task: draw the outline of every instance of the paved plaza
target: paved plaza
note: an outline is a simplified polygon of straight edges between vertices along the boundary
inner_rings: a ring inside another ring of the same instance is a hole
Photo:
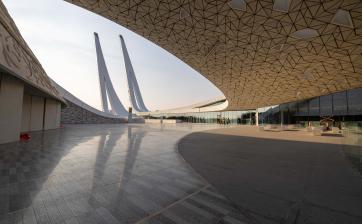
[[[238,211],[235,206],[193,171],[177,152],[177,141],[191,132],[214,128],[216,125],[124,125],[92,125],[70,126],[61,129],[31,134],[32,139],[28,142],[21,142],[0,145],[0,224],[15,223],[84,223],[88,224],[95,223],[228,223],[244,224],[248,222],[248,218]]]
[[[213,130],[191,134],[182,139],[179,146],[180,152],[193,168],[224,195],[236,204],[239,210],[247,213],[255,223],[276,224],[358,224],[362,223],[362,179],[358,171],[349,160],[348,152],[362,153],[361,146],[346,145],[345,138],[328,136],[315,136],[305,131],[286,131],[280,132],[262,131],[255,127],[240,126],[233,128]],[[361,154],[354,158],[361,160]]]
[[[43,132],[32,132],[30,141],[5,144],[0,145],[0,223],[142,223],[191,224],[195,223],[246,224],[285,224],[362,223],[362,179],[345,156],[342,138],[336,137],[313,136],[304,131],[280,132],[261,131],[254,127],[221,128],[217,125],[187,124],[154,125],[136,124],[116,124],[112,125],[71,125],[61,129]]]

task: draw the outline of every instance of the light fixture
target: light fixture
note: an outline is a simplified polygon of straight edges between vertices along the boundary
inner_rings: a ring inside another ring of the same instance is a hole
[[[349,12],[349,11],[344,10],[342,9],[338,9],[333,18],[331,22],[336,25],[341,26],[342,26],[350,28],[354,28],[351,16]]]
[[[296,92],[296,97],[299,98],[301,97],[301,92],[299,91]]]
[[[181,8],[179,14],[180,21],[181,20],[185,18],[190,16],[190,15],[185,9]]]
[[[289,11],[289,7],[291,0],[274,0],[273,10],[282,12],[287,13]]]
[[[210,49],[205,56],[205,58],[208,58],[209,56],[210,55],[214,52],[216,48],[219,43],[219,41],[216,41],[213,46],[212,45]]]
[[[233,9],[244,11],[246,11],[246,2],[243,0],[232,0],[228,2],[229,6]]]
[[[309,68],[305,70],[305,72],[298,75],[301,80],[304,80],[311,81],[315,80],[315,72],[313,68]]]
[[[304,28],[306,29],[303,29],[296,31],[290,35],[291,37],[299,39],[308,39],[313,38],[319,36],[319,34],[317,30],[309,28]]]

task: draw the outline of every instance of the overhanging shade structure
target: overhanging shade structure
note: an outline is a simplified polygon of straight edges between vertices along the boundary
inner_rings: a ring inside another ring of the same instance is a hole
[[[156,1],[152,0],[136,1],[90,0],[67,0],[67,1],[99,14],[133,31],[158,45],[178,57],[212,82],[224,93],[229,103],[227,110],[250,109],[310,98],[355,88],[362,87],[362,9],[362,2],[358,0],[331,0],[325,1],[303,0],[238,0],[178,1],[170,0]]]
[[[118,97],[113,87],[105,62],[100,43],[99,38],[97,33],[95,33],[94,32],[98,66],[99,78],[99,79],[101,94],[102,103],[103,111],[105,112],[109,112],[116,115],[123,116],[127,116],[128,114],[127,110],[124,107]],[[107,99],[108,99],[111,106],[111,111],[109,110],[108,103]]]
[[[124,39],[121,34],[120,36],[124,60],[126,70],[128,83],[130,100],[133,108],[138,112],[145,112],[149,111],[146,107],[143,101],[142,97],[134,71],[131,62],[125,43]]]

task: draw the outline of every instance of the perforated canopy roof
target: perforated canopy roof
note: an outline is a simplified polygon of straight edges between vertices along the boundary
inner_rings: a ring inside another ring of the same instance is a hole
[[[299,0],[234,0],[230,1],[204,0],[161,0],[66,0],[101,15],[139,34],[167,50],[198,71],[218,87],[225,95],[229,103],[228,109],[248,109],[304,99],[362,86],[362,4],[360,0],[303,1]]]

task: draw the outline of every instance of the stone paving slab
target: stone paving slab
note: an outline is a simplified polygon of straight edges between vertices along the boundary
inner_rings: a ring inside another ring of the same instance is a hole
[[[249,215],[260,223],[269,223],[300,224],[304,223],[321,224],[362,223],[362,178],[352,167],[343,152],[342,138],[322,136],[313,136],[305,132],[272,132],[260,131],[256,127],[243,127],[215,130],[193,133],[183,138],[179,144],[180,152],[188,163],[221,193],[237,205],[239,211]]]
[[[176,143],[184,136],[195,131],[205,130],[217,127],[212,125],[134,125],[71,125],[59,130],[31,133],[32,141],[6,144],[0,145],[0,224],[21,223],[25,224],[48,223],[86,224],[93,223],[173,223],[245,223],[247,219],[240,213],[232,203],[219,193],[203,179],[193,171],[177,152]]]

